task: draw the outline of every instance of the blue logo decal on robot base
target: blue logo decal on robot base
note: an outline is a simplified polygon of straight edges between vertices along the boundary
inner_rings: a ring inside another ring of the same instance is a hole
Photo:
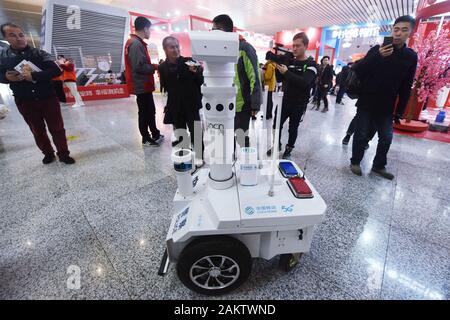
[[[187,208],[177,215],[172,234],[180,230],[186,225],[187,221],[187,216],[189,212],[189,207],[187,207]]]
[[[255,212],[254,208],[249,206],[250,207],[246,207],[245,209],[245,213],[248,215],[253,215]]]
[[[203,220],[203,216],[201,215],[199,215],[197,223],[197,227],[201,227],[202,225]]]
[[[256,208],[257,214],[270,214],[277,213],[277,207],[274,205],[261,205],[263,206],[259,206]]]
[[[250,206],[247,206],[244,211],[248,215],[252,215],[256,213],[257,215],[264,214],[272,214],[277,213],[277,206],[273,205],[263,205],[254,207]]]
[[[258,214],[256,215],[269,214],[275,214],[280,213],[289,214],[293,212],[294,210],[294,205],[284,205],[280,207],[279,207],[275,205],[260,205],[262,206],[258,206],[254,207],[250,206],[245,207],[245,210],[244,210],[247,215],[251,215]]]

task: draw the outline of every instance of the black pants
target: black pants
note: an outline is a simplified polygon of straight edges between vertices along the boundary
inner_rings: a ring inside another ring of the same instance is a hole
[[[360,164],[363,158],[365,149],[366,146],[373,136],[376,131],[379,137],[376,155],[373,162],[373,168],[378,169],[384,169],[387,163],[387,156],[393,137],[392,115],[379,114],[359,108],[356,115],[356,126],[355,135],[353,140],[351,164]]]
[[[190,143],[182,139],[181,139],[182,147],[184,148],[188,148],[192,147],[196,154],[198,159],[199,158],[203,159],[204,144],[203,143],[203,131],[201,125],[199,110],[190,110],[187,112],[172,112],[173,124],[175,130],[175,136],[178,141],[181,137],[187,137],[187,131],[183,132],[180,130],[188,128],[189,130]]]
[[[341,103],[343,98],[346,91],[346,88],[342,87],[339,87],[339,90],[337,94],[336,103]]]
[[[299,105],[297,104],[290,104],[283,102],[282,112],[281,113],[279,137],[280,145],[281,143],[281,136],[283,125],[289,117],[289,128],[288,130],[289,136],[287,145],[294,149],[296,141],[298,134],[298,128],[307,107],[307,102]],[[276,110],[276,115],[274,121],[273,128],[276,129],[276,124],[277,120],[278,110]]]
[[[59,102],[66,103],[66,98],[64,90],[63,82],[61,81],[59,81],[53,80],[52,83],[56,94],[58,98]]]
[[[317,107],[320,108],[321,100],[325,101],[324,102],[325,108],[328,108],[328,98],[327,98],[329,87],[325,88],[324,86],[319,86],[319,95],[317,103]]]
[[[355,116],[350,123],[346,133],[348,136],[352,136],[355,132],[356,128],[356,114]]]
[[[156,126],[156,118],[155,120],[156,111],[152,93],[137,94],[138,117],[139,128],[143,141],[157,140],[160,136],[160,132]],[[148,130],[149,128],[151,132],[151,137]]]
[[[356,114],[355,116],[350,123],[346,133],[348,136],[352,136],[355,132],[356,128]],[[376,129],[373,127],[371,127],[370,130],[368,138],[369,138],[369,141],[371,141],[376,133]]]
[[[312,88],[311,93],[311,98],[312,96],[314,100],[317,100],[317,85],[314,85]]]
[[[240,147],[249,147],[250,145],[250,141],[249,136],[248,134],[251,115],[251,111],[250,106],[244,105],[241,111],[242,112],[236,112],[234,121],[234,125],[236,133],[236,138],[238,143]],[[244,142],[244,145],[241,144]]]
[[[266,119],[270,119],[272,118],[273,106],[273,93],[272,91],[268,91],[267,102]]]

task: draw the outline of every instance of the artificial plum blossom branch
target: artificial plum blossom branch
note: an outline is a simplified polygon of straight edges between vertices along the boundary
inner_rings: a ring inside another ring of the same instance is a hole
[[[414,48],[418,55],[418,63],[416,75],[414,83],[414,87],[417,91],[419,101],[423,101],[427,99],[437,99],[437,96],[440,89],[444,87],[450,87],[450,75],[448,71],[450,64],[450,30],[444,26],[440,34],[438,36],[436,31],[432,31],[424,40],[418,33],[414,37],[415,43]]]

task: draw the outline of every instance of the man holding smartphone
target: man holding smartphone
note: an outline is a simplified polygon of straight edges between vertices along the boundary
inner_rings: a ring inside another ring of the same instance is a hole
[[[168,94],[167,107],[173,122],[176,138],[183,148],[191,148],[195,151],[197,168],[203,166],[203,146],[202,131],[200,115],[199,111],[202,107],[202,101],[201,86],[204,81],[203,72],[203,68],[195,63],[192,58],[180,56],[180,43],[174,36],[169,36],[163,39],[162,45],[166,55],[166,60],[158,66],[161,85]],[[188,136],[179,130],[186,131],[186,126],[189,130],[190,142],[183,140],[183,136]],[[197,142],[195,132],[197,135]]]
[[[0,83],[9,84],[14,96],[17,107],[32,132],[37,145],[44,155],[43,164],[49,164],[56,160],[55,154],[47,133],[46,126],[50,132],[57,150],[57,154],[60,161],[66,164],[74,164],[75,160],[70,157],[65,132],[64,124],[58,99],[52,85],[52,78],[60,75],[62,71],[57,65],[51,55],[44,51],[29,46],[23,29],[19,26],[12,23],[4,23],[0,28],[2,35],[10,44],[9,48],[0,52]],[[14,68],[25,60],[29,62],[37,68],[33,69],[29,64],[24,66],[20,73]]]
[[[409,16],[403,16],[396,19],[392,32],[392,37],[387,38],[383,46],[378,45],[369,50],[365,58],[354,65],[353,69],[362,83],[357,103],[356,126],[353,144],[350,170],[356,175],[361,176],[362,172],[360,165],[364,155],[364,151],[374,130],[378,133],[379,140],[376,155],[373,161],[372,171],[389,180],[394,180],[394,175],[386,170],[387,156],[393,137],[393,122],[399,123],[408,101],[417,66],[417,54],[411,49],[407,47],[406,43],[415,26],[415,19]],[[396,106],[397,97],[398,102]]]

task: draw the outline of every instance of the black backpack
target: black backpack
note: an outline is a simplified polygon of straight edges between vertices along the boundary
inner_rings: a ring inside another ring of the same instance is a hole
[[[361,91],[361,82],[353,68],[349,69],[347,78],[345,82],[346,90],[346,92],[350,99],[358,99],[359,95]]]

